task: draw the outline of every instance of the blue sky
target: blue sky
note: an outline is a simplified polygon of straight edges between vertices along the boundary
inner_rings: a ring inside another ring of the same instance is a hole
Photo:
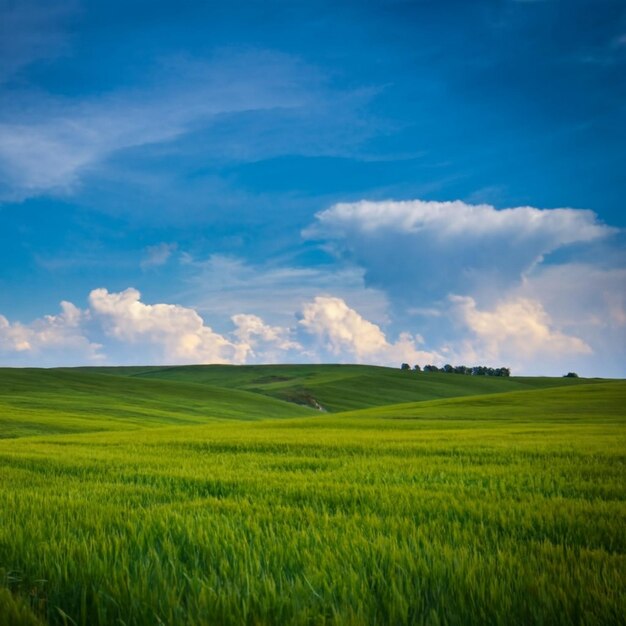
[[[539,0],[291,2],[0,1],[0,365],[296,361],[480,363],[511,366],[515,372],[625,376],[626,266],[624,261],[626,102],[626,7],[621,0]]]

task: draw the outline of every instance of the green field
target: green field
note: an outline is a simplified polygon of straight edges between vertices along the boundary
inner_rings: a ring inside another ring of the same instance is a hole
[[[118,625],[394,624],[471,625],[626,624],[626,381],[549,378],[489,378],[413,372],[362,366],[200,366],[148,368],[0,369],[0,626],[35,624]]]

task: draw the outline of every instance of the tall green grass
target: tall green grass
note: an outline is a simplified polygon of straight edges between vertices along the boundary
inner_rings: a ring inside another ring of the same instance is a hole
[[[0,440],[0,574],[24,616],[15,624],[30,624],[36,618],[51,624],[172,624],[470,624],[626,624],[626,499],[625,470],[626,454],[625,383],[615,382],[406,404],[355,412],[255,421],[217,421],[193,425]]]

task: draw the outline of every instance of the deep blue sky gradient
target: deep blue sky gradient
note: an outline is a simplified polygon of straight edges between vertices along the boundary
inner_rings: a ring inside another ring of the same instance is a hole
[[[176,108],[176,130],[166,138],[141,137],[130,145],[115,139],[60,182],[28,186],[0,159],[0,312],[10,319],[29,320],[55,310],[61,299],[83,306],[88,291],[102,285],[114,292],[133,285],[141,290],[146,301],[174,301],[196,306],[183,287],[189,266],[170,263],[151,269],[140,266],[148,247],[169,241],[194,260],[226,254],[254,266],[332,267],[337,258],[300,235],[317,213],[337,202],[386,199],[459,200],[502,208],[527,205],[542,208],[568,207],[593,210],[606,225],[625,227],[626,63],[626,6],[622,0],[307,2],[81,1],[69,2],[0,2],[0,16],[4,16],[0,123],[40,128],[81,111],[117,111],[114,120],[125,120],[125,108],[141,106],[157,118]],[[256,81],[267,89],[264,105],[193,116],[178,111],[212,98],[203,74],[208,66],[218,86]],[[623,249],[616,234],[611,255]],[[68,139],[68,153],[80,149]],[[173,102],[155,110],[154,102]]]

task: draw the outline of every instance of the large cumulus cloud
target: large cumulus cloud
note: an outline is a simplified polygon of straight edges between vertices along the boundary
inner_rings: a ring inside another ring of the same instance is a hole
[[[0,358],[4,364],[55,365],[86,362],[96,359],[105,363],[161,364],[289,362],[307,362],[332,361],[398,365],[401,361],[442,363],[441,355],[421,350],[422,337],[402,332],[392,341],[378,325],[364,317],[341,298],[333,296],[319,296],[303,302],[299,310],[292,310],[292,326],[270,325],[254,313],[238,313],[231,316],[231,329],[223,334],[213,330],[193,307],[167,303],[145,304],[138,289],[129,288],[119,292],[110,292],[103,287],[90,291],[88,309],[81,310],[69,302],[62,302],[62,314],[55,316],[50,315],[30,323],[12,322],[0,315]]]
[[[169,362],[182,363],[193,363],[198,362],[221,363],[242,362],[245,357],[245,347],[235,344],[211,329],[194,309],[174,304],[160,303],[152,305],[143,303],[140,299],[140,293],[136,289],[130,288],[118,293],[109,293],[105,288],[92,290],[89,299],[91,310],[100,318],[107,333],[118,340],[144,347],[146,360],[153,360],[155,348],[158,356]]]
[[[89,362],[97,362],[102,357],[100,344],[88,338],[86,328],[90,319],[90,313],[80,309],[70,302],[62,301],[60,313],[45,316],[30,323],[23,323],[19,321],[10,321],[4,316],[0,314],[0,364],[23,365],[73,365]]]
[[[309,334],[313,335],[322,351],[336,358],[353,362],[394,365],[407,361],[411,363],[435,362],[441,364],[443,357],[438,354],[419,349],[423,339],[418,335],[413,336],[406,332],[401,333],[396,341],[389,341],[382,329],[377,325],[364,318],[340,298],[329,296],[318,296],[304,305],[299,323]]]
[[[522,207],[499,210],[487,204],[474,205],[463,202],[391,201],[338,203],[317,214],[314,223],[303,232],[305,238],[318,240],[330,253],[363,269],[367,286],[386,292],[394,320],[405,329],[420,333],[452,360],[513,366],[518,373],[556,373],[573,366],[590,375],[623,372],[626,340],[626,271],[618,246],[619,230],[604,224],[589,210]]]
[[[398,201],[366,201],[336,204],[316,215],[316,222],[303,232],[306,238],[323,240],[336,255],[349,258],[365,269],[367,279],[372,286],[383,288],[398,300],[414,304],[417,298],[421,301],[442,298],[449,293],[481,293],[484,297],[493,296],[519,279],[546,255],[565,246],[596,241],[614,233],[615,229],[601,223],[592,211],[569,209],[543,210],[531,207],[521,207],[499,210],[487,204],[473,205],[462,202]]]
[[[62,312],[26,324],[0,317],[0,355],[5,363],[60,363],[101,358],[111,363],[214,363],[338,361],[388,365],[447,362],[512,367],[516,374],[559,374],[574,368],[584,375],[623,375],[626,356],[626,269],[612,241],[617,230],[601,223],[593,212],[571,209],[542,210],[530,207],[499,210],[487,205],[471,205],[461,202],[426,202],[419,201],[337,204],[320,213],[304,236],[317,239],[343,261],[323,268],[253,267],[236,258],[213,256],[201,263],[184,254],[182,267],[196,277],[187,279],[182,297],[197,304],[145,303],[136,288],[112,293],[103,288],[92,290],[86,311],[64,302]],[[217,323],[218,331],[206,322]]]
[[[457,361],[473,363],[483,362],[490,363],[505,363],[517,371],[524,368],[529,362],[539,363],[541,368],[545,369],[547,365],[557,365],[572,356],[592,354],[592,349],[588,344],[578,337],[564,333],[555,327],[552,319],[539,301],[521,297],[514,297],[502,301],[490,310],[480,310],[474,299],[469,296],[450,296],[453,315],[462,327],[465,337],[456,348]]]

